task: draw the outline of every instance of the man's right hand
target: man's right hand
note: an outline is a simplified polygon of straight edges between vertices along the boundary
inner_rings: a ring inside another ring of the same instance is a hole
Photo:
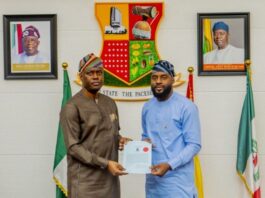
[[[114,176],[117,176],[126,175],[129,173],[124,172],[125,170],[122,165],[114,161],[109,160],[108,163],[108,164],[107,168],[110,173]]]

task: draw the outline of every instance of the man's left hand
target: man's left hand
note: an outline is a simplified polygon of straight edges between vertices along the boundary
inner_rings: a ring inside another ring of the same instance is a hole
[[[159,176],[163,176],[167,171],[171,169],[170,165],[167,163],[161,163],[156,165],[155,165],[151,167],[151,173],[154,175]]]
[[[125,137],[121,137],[119,141],[119,149],[121,152],[124,148],[124,145],[128,143],[130,141],[132,141],[132,139]]]

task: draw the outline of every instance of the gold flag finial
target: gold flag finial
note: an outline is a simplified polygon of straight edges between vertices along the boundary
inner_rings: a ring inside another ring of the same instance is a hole
[[[250,59],[247,59],[245,62],[246,67],[247,69],[250,68],[251,63]]]
[[[191,66],[190,67],[189,66],[187,70],[191,75],[194,71],[194,68]]]
[[[63,69],[66,70],[67,70],[68,66],[68,63],[64,62],[62,64]]]
[[[245,67],[246,65],[247,72],[249,76],[250,84],[252,81],[252,73],[251,66],[250,68],[251,63],[250,59],[247,59],[245,62]]]

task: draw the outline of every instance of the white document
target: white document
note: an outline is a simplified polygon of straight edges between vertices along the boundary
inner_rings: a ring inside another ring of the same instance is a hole
[[[143,141],[131,141],[126,144],[124,148],[123,159],[123,166],[126,170],[124,171],[128,173],[143,174],[150,173],[152,145],[150,143]]]

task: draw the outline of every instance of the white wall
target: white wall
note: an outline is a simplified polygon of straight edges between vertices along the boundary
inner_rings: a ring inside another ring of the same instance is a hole
[[[9,14],[45,14],[56,13],[58,17],[58,53],[59,75],[58,80],[4,80],[3,71],[3,23],[1,19],[0,30],[0,157],[0,198],[51,198],[55,197],[55,188],[52,178],[52,169],[57,132],[58,120],[62,95],[62,69],[59,65],[66,60],[70,65],[69,69],[70,79],[74,81],[79,59],[89,52],[100,53],[102,40],[98,25],[94,15],[94,0],[80,0],[0,0],[0,15]],[[265,4],[264,0],[225,0],[221,1],[213,0],[165,0],[165,13],[158,31],[157,42],[161,57],[170,61],[176,66],[176,70],[182,73],[185,80],[187,76],[186,68],[191,65],[197,66],[197,12],[250,12],[251,51],[253,74],[253,83],[256,111],[256,126],[260,157],[260,167],[261,177],[265,178],[265,136],[264,132],[265,108],[265,57],[264,53],[265,39],[265,14],[264,10]],[[195,100],[200,110],[202,129],[202,149],[200,153],[200,157],[203,170],[205,198],[242,198],[242,184],[235,171],[236,161],[237,131],[245,90],[245,76],[219,77],[199,77],[194,74],[195,92]],[[119,109],[121,121],[121,134],[139,139],[141,130],[140,123],[140,113],[143,102],[117,102]],[[140,175],[130,175],[122,178],[122,198],[144,198],[144,177]],[[186,85],[176,89],[185,95]],[[79,87],[72,82],[72,88],[74,92],[78,91]],[[264,178],[261,185],[263,194],[265,194]]]

